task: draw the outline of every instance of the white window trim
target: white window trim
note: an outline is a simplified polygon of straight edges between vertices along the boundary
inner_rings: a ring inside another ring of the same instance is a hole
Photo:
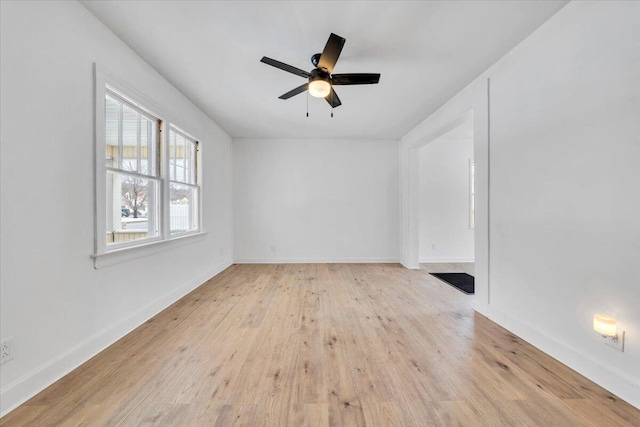
[[[179,236],[168,239],[155,241],[143,240],[144,243],[130,248],[121,248],[104,253],[91,255],[95,269],[106,267],[124,262],[130,261],[152,255],[161,252],[183,246],[200,240],[208,234],[205,230],[197,233],[191,233],[187,235],[183,234]]]
[[[97,259],[104,258],[111,260],[108,265],[137,258],[176,246],[177,241],[183,242],[190,240],[185,238],[207,235],[202,219],[202,195],[203,191],[202,174],[202,140],[186,132],[175,122],[170,114],[158,104],[126,82],[116,77],[111,72],[94,63],[94,198],[93,202],[94,214],[94,252],[91,256],[94,260],[94,268],[98,267]],[[104,161],[105,145],[105,96],[107,92],[107,86],[125,100],[161,121],[161,138],[159,154],[162,164],[159,176],[159,236],[106,246],[106,176],[107,168]],[[197,163],[197,180],[200,190],[198,194],[198,230],[171,234],[170,229],[169,207],[168,142],[169,126],[176,128],[198,142]],[[157,249],[158,244],[164,248]]]
[[[170,196],[170,183],[173,182],[182,185],[194,187],[198,189],[197,212],[197,219],[198,229],[184,232],[178,232],[171,234],[170,225],[170,219],[166,223],[166,231],[168,238],[177,238],[200,233],[202,229],[202,201],[201,156],[201,146],[200,139],[183,130],[174,123],[170,123],[167,127],[167,133],[164,135],[167,139],[167,151],[163,160],[163,167],[166,172],[165,180],[168,185],[165,186],[165,200],[169,200]],[[183,136],[196,142],[196,153],[195,166],[196,172],[195,176],[196,184],[190,184],[170,179],[169,169],[170,165],[170,157],[168,152],[169,142],[168,144],[169,132],[169,127]],[[161,207],[165,211],[163,216],[169,219],[170,213],[170,205],[168,202],[165,207],[164,203]]]
[[[102,159],[105,171],[142,179],[150,181],[154,181],[157,187],[156,196],[160,199],[156,202],[159,208],[161,202],[160,195],[160,191],[162,183],[162,176],[158,170],[155,175],[141,173],[137,171],[130,171],[122,169],[123,162],[122,151],[120,148],[118,158],[118,167],[106,167]],[[145,243],[161,240],[161,232],[160,228],[161,224],[157,224],[160,214],[160,208],[153,215],[149,215],[148,228],[158,232],[159,235],[137,240],[115,243],[108,245],[108,252],[120,249],[141,245]],[[107,82],[104,89],[105,93],[119,102],[149,119],[161,124],[164,122],[144,108],[140,107],[136,103],[124,96]],[[161,155],[161,146],[157,146],[156,157]],[[137,169],[140,164],[140,153],[138,150]],[[155,168],[160,169],[160,166],[156,160]],[[122,139],[122,128],[120,128],[120,139]],[[138,138],[140,138],[140,128],[138,128]],[[138,148],[140,147],[140,140],[138,139]],[[119,118],[122,120],[122,110]],[[153,143],[158,144],[157,138]],[[154,132],[161,132],[158,128]],[[106,147],[102,147],[103,154]],[[102,137],[102,143],[106,138]],[[105,235],[108,230],[104,229]],[[104,132],[103,122],[102,127]]]

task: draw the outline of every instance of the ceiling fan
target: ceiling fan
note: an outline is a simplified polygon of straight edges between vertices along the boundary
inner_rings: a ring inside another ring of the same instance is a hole
[[[330,74],[332,73],[346,40],[338,35],[331,33],[322,53],[317,53],[311,57],[311,61],[315,68],[309,72],[303,70],[267,57],[262,57],[261,62],[291,73],[308,79],[308,82],[280,96],[280,99],[288,99],[296,95],[308,90],[310,95],[319,98],[325,98],[332,108],[336,108],[342,104],[339,98],[333,88],[336,85],[350,85],[377,84],[380,78],[380,74],[369,73],[335,74]]]

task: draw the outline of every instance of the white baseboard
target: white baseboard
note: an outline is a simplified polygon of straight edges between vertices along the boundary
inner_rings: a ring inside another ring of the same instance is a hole
[[[580,351],[557,341],[531,327],[515,319],[492,306],[480,305],[474,307],[478,312],[531,344],[545,353],[599,385],[640,410],[640,380],[609,366],[605,363],[587,355]]]
[[[88,338],[51,360],[38,367],[29,373],[2,387],[0,391],[0,417],[5,415],[53,383],[69,373],[170,305],[227,268],[232,265],[232,260],[226,260],[208,271],[198,276],[140,309],[125,319]]]
[[[475,257],[421,257],[419,260],[420,263],[471,263],[475,262]]]
[[[272,258],[241,258],[233,260],[235,264],[297,264],[302,263],[306,264],[343,263],[400,263],[399,259],[395,258]]]
[[[403,262],[401,262],[401,265],[407,269],[418,270],[420,269],[419,265],[417,266],[410,266],[410,265]]]

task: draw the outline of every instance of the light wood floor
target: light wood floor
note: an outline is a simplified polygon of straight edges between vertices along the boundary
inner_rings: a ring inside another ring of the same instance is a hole
[[[640,425],[640,412],[470,309],[470,298],[429,275],[428,270],[469,271],[468,265],[424,265],[414,272],[392,264],[356,265],[239,265],[231,267],[149,321],[64,378],[0,420],[2,426],[115,425],[220,426],[236,425],[257,426],[474,426],[611,426]]]

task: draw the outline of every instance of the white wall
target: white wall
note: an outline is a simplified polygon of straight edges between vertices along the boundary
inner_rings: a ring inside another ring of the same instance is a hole
[[[473,158],[473,138],[462,138],[445,135],[419,149],[420,191],[419,250],[420,262],[474,262],[474,231],[470,226],[470,162]]]
[[[233,139],[234,257],[236,262],[355,262],[398,261],[398,140],[346,140],[306,139]]]
[[[1,233],[1,338],[12,336],[15,359],[1,366],[1,401],[3,413],[55,380],[151,316],[231,263],[232,245],[230,137],[133,52],[77,2],[1,2]],[[207,235],[187,242],[178,247],[141,258],[95,270],[90,256],[93,251],[93,62],[110,70],[169,111],[180,125],[202,139],[204,222]]]
[[[476,309],[635,406],[640,407],[640,222],[637,217],[640,210],[640,47],[640,2],[572,2],[470,85],[401,140],[403,262],[411,265],[415,256],[414,242],[409,240],[414,213],[415,151],[411,148],[468,109],[473,109],[479,209],[476,227],[476,267],[490,275],[476,283],[481,295],[476,299]],[[604,345],[600,337],[591,329],[593,313],[606,312],[617,316],[628,332],[624,354]],[[487,119],[486,76],[491,78],[491,150],[477,125]]]
[[[491,206],[491,304],[507,315],[536,328],[539,332],[613,367],[635,386],[635,405],[640,404],[640,21],[640,3],[574,5],[523,44],[528,55],[510,55],[492,75]],[[603,311],[615,315],[626,325],[628,338],[624,354],[603,345],[592,330],[592,314]]]

